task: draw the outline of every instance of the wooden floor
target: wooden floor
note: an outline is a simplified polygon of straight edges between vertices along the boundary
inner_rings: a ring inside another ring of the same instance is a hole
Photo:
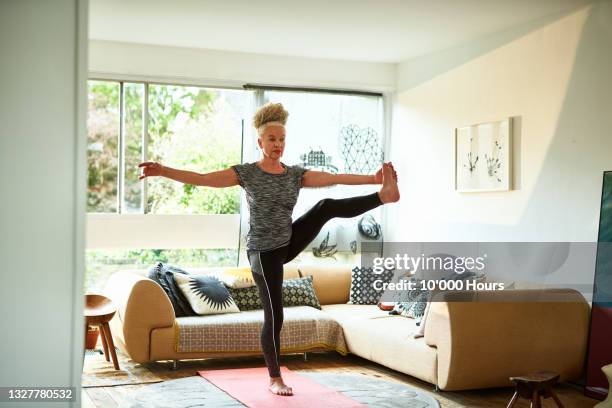
[[[319,353],[308,353],[308,362],[303,361],[303,355],[291,355],[283,356],[282,364],[295,371],[305,370],[324,370],[343,371],[354,373],[361,373],[374,377],[400,382],[424,391],[432,393],[433,397],[437,399],[443,408],[471,407],[505,407],[512,396],[513,390],[508,388],[455,392],[435,391],[432,385],[409,376],[353,355],[342,356],[334,352],[321,352]],[[264,366],[263,357],[245,357],[241,358],[197,360],[188,360],[180,362],[177,370],[171,370],[172,362],[159,362],[147,364],[147,368],[164,380],[176,379],[196,375],[197,370],[217,368],[224,368],[253,367]],[[124,396],[148,384],[107,387],[83,388],[82,399],[82,407],[96,407],[111,408],[118,407]],[[558,384],[555,389],[566,408],[572,408],[593,407],[598,401],[585,397],[581,388],[571,384]],[[542,404],[544,408],[557,407],[551,399],[545,399]],[[520,400],[514,407],[519,408],[529,407],[529,403],[524,400]]]

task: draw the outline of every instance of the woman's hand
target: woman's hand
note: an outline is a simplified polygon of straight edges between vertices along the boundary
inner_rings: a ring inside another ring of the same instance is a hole
[[[383,176],[382,178],[383,172],[383,167],[382,167],[376,172],[375,176],[375,180],[377,184],[382,184],[383,180]],[[388,163],[391,168],[395,181],[397,182],[397,174],[393,167],[392,163],[390,162]]]
[[[161,176],[164,166],[159,163],[153,162],[143,162],[138,165],[139,168],[143,166],[143,171],[142,175],[139,176],[139,180],[141,180],[147,177],[152,176]]]

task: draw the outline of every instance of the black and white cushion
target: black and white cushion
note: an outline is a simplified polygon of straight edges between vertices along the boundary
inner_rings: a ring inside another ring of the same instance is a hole
[[[261,303],[259,291],[257,286],[252,286],[250,287],[240,288],[236,288],[228,287],[227,289],[241,311],[262,309],[262,303]]]
[[[312,276],[306,276],[306,277],[294,279],[288,279],[283,282],[283,307],[292,306],[310,306],[321,310],[321,305],[314,289]]]
[[[389,314],[397,314],[405,317],[416,318],[418,323],[423,316],[429,299],[430,292],[427,290],[421,290],[417,280],[417,284],[414,290],[407,290],[402,293],[402,297],[403,299],[395,303],[394,309]]]
[[[356,267],[352,269],[351,278],[351,283],[349,299],[349,304],[361,304],[374,305],[378,303],[384,290],[381,286],[384,283],[389,283],[392,279],[395,271],[386,269],[381,273],[375,273],[372,267]],[[379,282],[375,285],[378,280]]]
[[[225,285],[217,277],[210,275],[191,275],[189,276],[177,274],[174,277],[179,287],[189,302],[193,310],[199,315],[217,314],[226,313],[236,313],[241,312]]]

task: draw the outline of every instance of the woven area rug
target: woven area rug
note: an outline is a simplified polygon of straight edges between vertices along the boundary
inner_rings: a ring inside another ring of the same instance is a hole
[[[307,376],[313,380],[330,388],[339,391],[349,397],[369,407],[384,408],[440,408],[439,403],[427,392],[418,390],[407,385],[359,374],[329,371],[322,372],[314,371],[298,371],[297,374]],[[144,386],[130,394],[129,398],[120,403],[119,408],[143,408],[147,407],[158,408],[214,407],[232,408],[245,406],[200,376],[193,376]],[[312,407],[325,406],[325,401],[312,401]]]
[[[82,379],[82,387],[86,388],[93,387],[114,386],[134,384],[141,384],[162,382],[163,380],[153,373],[144,365],[136,363],[122,353],[116,347],[116,352],[120,370],[115,370],[111,357],[110,362],[105,359],[104,355],[92,350],[87,350],[85,355]]]

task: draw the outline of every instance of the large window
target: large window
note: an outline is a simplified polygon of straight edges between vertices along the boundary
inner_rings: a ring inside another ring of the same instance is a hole
[[[224,189],[196,187],[161,178],[150,178],[140,182],[138,164],[145,160],[162,162],[166,166],[200,172],[207,172],[221,169],[240,162],[244,119],[252,111],[252,97],[249,91],[168,85],[105,81],[89,81],[88,143],[88,213],[218,214],[239,214],[239,187]]]
[[[220,189],[189,185],[158,177],[139,180],[141,170],[136,166],[143,161],[156,161],[170,167],[203,173],[222,169],[241,162],[244,118],[250,117],[253,107],[253,95],[251,91],[134,82],[91,80],[89,84],[88,137],[88,248],[86,256],[86,291],[101,291],[109,274],[120,269],[146,269],[159,261],[185,268],[237,264],[238,227],[232,228],[240,214],[240,186]],[[198,225],[220,225],[225,235],[222,240],[203,230],[198,233]],[[199,238],[179,249],[177,242],[186,242],[186,237]],[[228,237],[235,231],[235,246],[227,245]],[[115,242],[118,236],[126,243],[124,249]],[[208,243],[201,239],[202,234],[209,236]],[[155,246],[156,238],[160,242],[168,246]],[[201,246],[193,245],[196,240]]]
[[[256,94],[260,103],[281,103],[289,113],[287,124],[285,152],[282,161],[287,164],[299,164],[309,169],[338,173],[373,175],[380,167],[383,161],[384,139],[383,96],[371,95],[275,90],[259,89]],[[314,241],[300,255],[295,262],[357,262],[361,243],[365,241],[382,241],[382,206],[361,216],[348,219],[337,218],[327,223]],[[372,193],[381,187],[376,185],[337,185],[332,187],[302,189],[294,213],[294,220],[323,198],[339,198]],[[254,160],[259,160],[261,155],[254,140],[250,146],[250,157]],[[369,235],[364,234],[359,230],[366,231]],[[244,233],[240,241],[245,241]],[[246,230],[244,223],[242,231]]]
[[[86,256],[86,291],[101,291],[109,275],[120,269],[147,269],[161,261],[186,269],[213,266],[248,264],[245,258],[245,235],[248,229],[248,215],[245,197],[239,186],[222,189],[192,186],[157,176],[140,181],[137,165],[142,161],[156,161],[171,167],[203,173],[223,169],[237,163],[257,161],[262,158],[256,143],[257,135],[252,126],[252,115],[257,106],[269,102],[281,102],[290,113],[287,126],[287,143],[283,162],[334,173],[375,174],[383,160],[384,132],[383,98],[379,95],[367,95],[260,89],[240,90],[122,81],[90,80],[89,85],[88,139],[88,248]],[[382,241],[382,207],[360,217],[331,220],[295,262],[357,262],[361,242],[374,240]],[[370,193],[380,189],[377,185],[337,186],[302,190],[294,212],[295,219],[324,197],[339,198]]]
[[[243,120],[251,109],[251,100],[244,91],[226,90],[205,90],[201,88],[164,85],[153,85],[149,87],[150,135],[150,158],[169,166],[203,173],[222,169],[241,162],[241,151]],[[197,188],[191,185],[179,184],[167,179],[155,178],[149,181],[147,206],[149,212],[157,214],[240,214],[240,187],[224,188]]]

